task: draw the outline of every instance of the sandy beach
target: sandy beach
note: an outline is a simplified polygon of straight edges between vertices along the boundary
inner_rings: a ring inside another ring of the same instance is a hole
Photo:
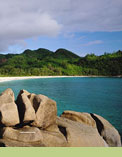
[[[16,80],[30,79],[34,79],[45,78],[64,78],[68,77],[66,78],[75,77],[111,77],[109,76],[24,76],[20,77],[0,77],[0,82],[4,82]],[[115,76],[115,77],[119,78],[117,77],[122,77],[122,76]],[[114,76],[113,75],[113,77],[114,77]]]
[[[58,78],[71,77],[90,77],[88,76],[25,76],[23,77],[0,77],[0,82],[4,82],[16,80],[30,79],[34,79],[45,78]]]

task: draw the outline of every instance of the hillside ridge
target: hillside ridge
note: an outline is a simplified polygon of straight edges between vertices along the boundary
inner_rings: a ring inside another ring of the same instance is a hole
[[[116,52],[112,53],[104,53],[103,55],[97,56],[94,54],[88,54],[84,57],[81,57],[74,53],[68,50],[61,48],[57,50],[54,52],[47,49],[41,48],[40,48],[36,50],[32,50],[28,49],[23,52],[19,54],[0,54],[0,76],[53,76],[60,75],[58,76],[67,75],[67,76],[72,75],[72,76],[79,75],[79,76],[83,75],[112,76],[122,76],[122,51],[120,50]]]

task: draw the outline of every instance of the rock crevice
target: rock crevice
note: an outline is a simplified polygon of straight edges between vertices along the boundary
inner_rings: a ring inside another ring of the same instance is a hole
[[[97,129],[101,137],[102,132],[104,129],[104,125],[103,124],[94,114],[90,113],[91,117],[95,120]]]

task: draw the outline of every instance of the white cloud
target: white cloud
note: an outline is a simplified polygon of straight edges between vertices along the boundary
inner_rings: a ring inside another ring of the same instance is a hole
[[[16,43],[19,44],[25,39],[37,37],[42,36],[55,36],[62,32],[63,34],[67,33],[72,34],[76,32],[89,31],[122,31],[122,0],[51,0],[0,0],[0,42],[1,40],[0,47],[0,51],[4,51],[11,45]]]
[[[94,45],[101,44],[104,42],[100,40],[93,40],[95,41],[91,41],[87,43],[82,45],[83,46],[90,46]]]
[[[33,10],[35,5],[30,1],[31,5],[29,4],[29,0],[28,2],[29,6],[27,6],[27,11],[26,8],[26,3],[24,7],[24,5],[23,0],[21,2],[17,0],[16,1],[14,0],[10,1],[6,0],[1,2],[1,0],[0,1],[0,51],[3,51],[7,50],[8,46],[16,44],[21,44],[22,46],[22,43],[25,39],[32,38],[40,36],[51,36],[51,37],[55,36],[60,32],[62,25],[57,22],[50,14],[45,11],[41,12],[38,8],[36,12]]]

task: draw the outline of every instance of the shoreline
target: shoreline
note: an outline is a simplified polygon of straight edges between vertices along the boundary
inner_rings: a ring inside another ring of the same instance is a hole
[[[18,80],[30,79],[34,79],[47,78],[64,78],[68,77],[66,78],[75,77],[94,77],[92,76],[17,76],[15,77],[0,77],[0,83],[3,82],[11,81]]]
[[[101,78],[106,77],[111,77],[109,76],[17,76],[15,77],[0,77],[0,83],[3,82],[5,82],[17,80],[31,79],[47,78],[68,78],[75,77],[73,78],[78,77],[103,77]],[[121,78],[121,76],[110,76],[113,78]]]

